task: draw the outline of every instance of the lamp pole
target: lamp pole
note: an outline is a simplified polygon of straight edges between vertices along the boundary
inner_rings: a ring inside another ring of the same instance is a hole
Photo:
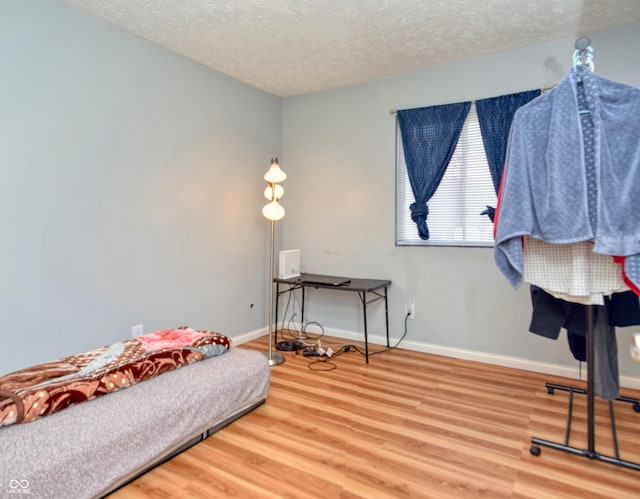
[[[275,220],[271,220],[271,237],[270,260],[269,298],[269,345],[267,357],[270,366],[279,365],[285,361],[283,354],[273,350],[273,334],[274,330],[273,319],[273,310],[274,306],[273,297],[273,287],[275,251]]]

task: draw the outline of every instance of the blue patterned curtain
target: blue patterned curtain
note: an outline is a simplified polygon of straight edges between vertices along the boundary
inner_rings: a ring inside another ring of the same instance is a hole
[[[421,239],[426,240],[430,237],[426,221],[428,214],[427,202],[434,194],[442,178],[456,147],[465,120],[470,108],[471,102],[462,103],[450,104],[398,111],[397,116],[402,138],[406,166],[408,176],[415,200],[410,206],[412,220],[417,224],[418,232]]]
[[[511,125],[515,111],[522,106],[541,94],[541,90],[533,90],[475,101],[484,146],[492,179],[496,193],[498,193],[505,161],[507,145]],[[495,208],[488,206],[486,210],[481,213],[490,217],[493,222]]]

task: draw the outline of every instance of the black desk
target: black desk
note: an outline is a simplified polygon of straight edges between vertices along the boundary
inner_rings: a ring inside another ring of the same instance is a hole
[[[297,289],[302,289],[301,323],[304,323],[305,288],[309,287],[340,291],[356,292],[361,300],[364,321],[365,355],[367,364],[369,360],[368,343],[367,314],[367,305],[383,298],[385,306],[386,342],[389,348],[389,329],[387,288],[391,285],[391,280],[366,279],[341,277],[335,278],[335,282],[347,281],[340,285],[330,284],[324,284],[318,281],[324,281],[330,276],[304,273],[299,276],[285,279],[275,277],[273,280],[276,284],[275,317],[274,331],[277,331],[279,295],[289,293]],[[284,291],[279,290],[281,285],[289,286]]]

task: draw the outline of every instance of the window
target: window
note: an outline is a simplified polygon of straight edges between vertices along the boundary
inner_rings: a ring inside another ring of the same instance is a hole
[[[455,151],[441,182],[434,195],[428,203],[429,213],[427,219],[430,235],[429,241],[420,239],[415,223],[411,219],[410,206],[414,200],[405,165],[400,128],[396,124],[396,245],[405,245],[494,246],[493,231],[493,224],[487,215],[480,215],[487,205],[495,207],[497,200],[483,145],[475,104],[472,104]]]

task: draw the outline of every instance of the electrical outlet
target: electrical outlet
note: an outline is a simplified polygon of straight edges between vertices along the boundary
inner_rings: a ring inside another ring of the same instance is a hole
[[[408,318],[411,319],[415,319],[415,304],[412,302],[407,302],[406,305],[406,312],[404,313],[408,314]]]
[[[135,326],[132,327],[132,329],[131,333],[133,338],[140,336],[144,334],[144,329],[142,324]]]

